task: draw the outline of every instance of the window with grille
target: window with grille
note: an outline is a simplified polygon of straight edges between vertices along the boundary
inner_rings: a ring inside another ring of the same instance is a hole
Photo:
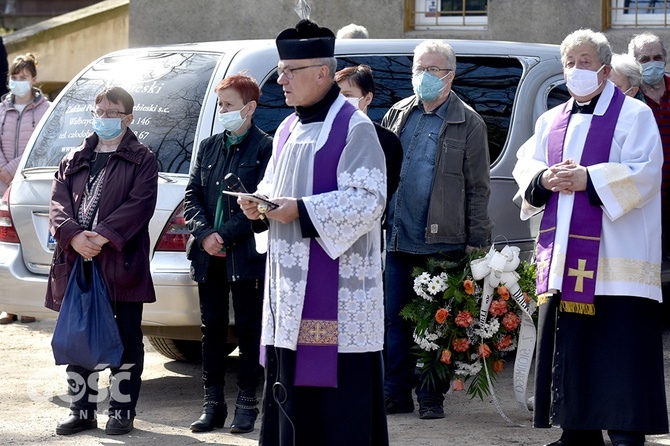
[[[669,27],[668,13],[670,8],[670,0],[610,0],[610,7],[611,27]]]
[[[487,6],[488,0],[406,0],[407,15],[409,19],[408,28],[413,29],[432,29],[455,28],[469,27],[479,29],[485,29],[488,23],[487,10]]]

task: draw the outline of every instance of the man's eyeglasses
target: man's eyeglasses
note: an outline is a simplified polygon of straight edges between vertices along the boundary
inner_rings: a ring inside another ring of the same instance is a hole
[[[127,113],[115,110],[108,110],[94,109],[96,110],[91,110],[91,114],[93,117],[102,118],[106,116],[108,118],[118,118],[120,114],[121,115],[127,115],[130,113]]]
[[[423,74],[421,73],[427,72],[432,75],[438,76],[441,72],[445,72],[449,73],[449,72],[453,71],[449,69],[444,69],[434,66],[427,67],[419,66],[414,66],[412,70],[413,74],[416,75]]]
[[[278,68],[278,77],[282,76],[283,75],[288,79],[293,79],[295,75],[295,71],[297,71],[308,68],[321,66],[324,64],[312,64],[314,65],[309,65],[300,67],[292,68]]]

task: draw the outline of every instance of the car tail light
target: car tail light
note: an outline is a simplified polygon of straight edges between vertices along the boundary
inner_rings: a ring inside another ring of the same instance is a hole
[[[20,243],[18,235],[14,226],[9,207],[10,186],[4,193],[0,202],[0,242],[16,243]]]
[[[185,222],[183,201],[175,210],[171,216],[170,219],[162,233],[155,250],[158,251],[186,251],[186,244],[190,234]]]

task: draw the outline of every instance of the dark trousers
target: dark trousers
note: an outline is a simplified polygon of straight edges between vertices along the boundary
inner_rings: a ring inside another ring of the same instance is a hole
[[[259,384],[263,371],[259,363],[263,291],[263,279],[228,282],[227,275],[226,258],[212,257],[209,263],[208,271],[204,282],[198,284],[201,314],[202,348],[202,374],[204,386],[209,387],[225,384],[226,353],[223,348],[228,342],[229,310],[229,296],[232,292],[236,334],[238,339],[239,355],[239,365],[237,379],[237,384],[240,389],[255,389]]]
[[[338,388],[294,386],[297,352],[290,350],[267,345],[265,384],[263,399],[262,422],[259,444],[263,446],[303,446],[307,445],[332,446],[385,446],[389,444],[382,386],[382,360],[380,352],[348,353],[339,353],[337,357]]]
[[[141,377],[144,361],[143,336],[141,326],[143,303],[129,302],[113,302],[112,306],[114,310],[117,324],[124,349],[120,368],[111,368],[109,415],[119,418],[134,418],[141,385]],[[73,413],[83,418],[94,418],[98,400],[104,400],[107,395],[99,395],[98,382],[99,372],[89,370],[79,366],[67,365],[68,394],[71,398],[70,408]]]
[[[386,396],[402,401],[411,398],[411,392],[418,383],[415,377],[416,362],[417,358],[411,351],[414,345],[412,324],[400,315],[400,311],[416,297],[413,287],[412,270],[417,267],[425,268],[428,257],[439,257],[450,260],[459,259],[463,251],[455,251],[453,255],[439,254],[420,255],[388,250],[386,254],[385,283],[385,365],[384,388]],[[448,388],[448,382],[440,389],[416,388],[417,400],[429,399],[443,400],[443,394]]]

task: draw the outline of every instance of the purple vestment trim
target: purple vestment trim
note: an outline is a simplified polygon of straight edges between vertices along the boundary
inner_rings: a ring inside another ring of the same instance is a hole
[[[592,305],[594,301],[603,211],[601,207],[590,205],[587,191],[574,192],[574,205],[571,218],[561,294],[561,301],[567,303],[563,308],[569,311],[592,314],[592,311],[580,311],[580,304]],[[608,162],[615,128],[625,96],[616,88],[608,109],[603,116],[593,115],[580,162],[583,167]],[[537,294],[548,292],[549,278],[557,219],[558,193],[553,193],[545,207],[538,238],[537,251]],[[567,106],[572,102],[567,102],[552,124],[548,138],[548,165],[553,165],[563,160],[563,146],[572,109]]]
[[[297,117],[296,113],[292,113],[294,114],[290,115],[285,125],[280,133],[277,147],[277,151],[274,162],[275,162],[275,167],[283,148],[291,133],[291,128],[293,123]]]
[[[338,348],[337,335],[339,272],[339,260],[330,258],[314,237],[310,242],[309,266],[301,324],[296,353],[296,368],[294,385],[299,386],[337,387],[337,360]],[[313,195],[337,190],[337,167],[346,142],[350,120],[357,108],[346,102],[335,116],[329,135],[324,145],[315,153],[313,172]]]

